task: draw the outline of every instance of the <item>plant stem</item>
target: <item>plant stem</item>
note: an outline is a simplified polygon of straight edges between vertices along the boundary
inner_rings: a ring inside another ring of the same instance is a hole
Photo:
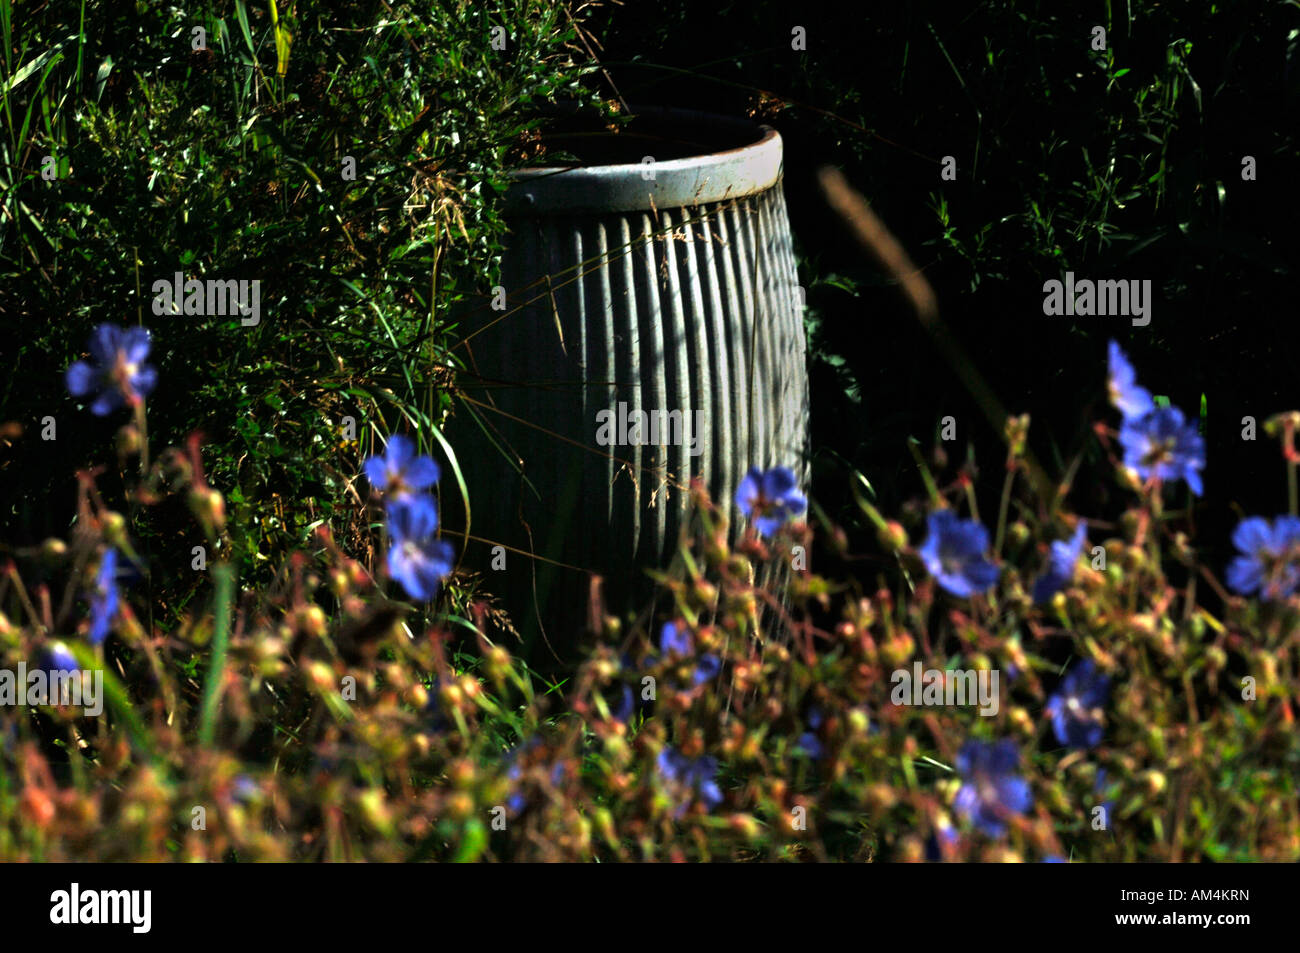
[[[1014,468],[1009,467],[1004,482],[995,537],[994,552],[994,557],[1000,557],[1004,539],[1004,534],[1011,492],[1013,487],[1015,472]]]
[[[212,567],[216,583],[215,618],[211,659],[203,694],[199,732],[199,742],[205,746],[211,743],[215,726],[215,718],[220,696],[220,689],[224,676],[231,613],[230,609],[235,577],[233,566],[223,562]]]
[[[1293,460],[1288,460],[1288,480],[1289,512],[1292,517],[1300,515],[1298,511],[1297,472],[1297,461]]]
[[[143,398],[134,407],[135,424],[139,433],[140,443],[140,463],[139,467],[141,480],[147,480],[149,465],[149,452],[147,422],[147,416]]]

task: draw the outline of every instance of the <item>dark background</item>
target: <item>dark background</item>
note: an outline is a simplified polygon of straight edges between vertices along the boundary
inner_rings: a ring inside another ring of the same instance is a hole
[[[785,190],[813,323],[814,494],[847,518],[845,467],[859,467],[885,501],[885,511],[920,488],[906,439],[933,445],[943,415],[956,417],[959,439],[946,450],[959,463],[969,440],[985,476],[976,484],[993,508],[1001,483],[1002,446],[898,292],[865,257],[821,197],[814,175],[823,163],[838,165],[898,238],[937,292],[941,316],[1009,412],[1032,414],[1031,444],[1054,478],[1079,451],[1092,448],[1071,502],[1086,516],[1105,506],[1109,480],[1087,468],[1103,464],[1089,429],[1098,416],[1118,422],[1105,400],[1106,340],[1114,336],[1128,352],[1143,384],[1194,418],[1205,394],[1207,452],[1200,543],[1218,553],[1241,510],[1271,514],[1285,508],[1285,472],[1274,440],[1241,441],[1242,420],[1300,406],[1294,345],[1297,182],[1298,11],[1275,4],[1132,3],[1133,21],[1103,4],[980,3],[961,11],[944,4],[726,3],[716,6],[669,0],[620,8],[601,37],[609,74],[624,99],[740,114],[754,111],[763,90],[788,105],[765,119],[782,133],[786,149]],[[1042,284],[1071,270],[1080,278],[1151,279],[1154,299],[1149,326],[1133,327],[1128,317],[1044,317]],[[947,242],[933,201],[945,198],[955,242]],[[940,181],[940,161],[947,154],[957,158],[957,181]],[[1107,26],[1107,53],[1090,49],[1094,25]],[[1242,156],[1257,158],[1257,182],[1241,181]],[[807,28],[807,52],[790,49],[795,25]]]

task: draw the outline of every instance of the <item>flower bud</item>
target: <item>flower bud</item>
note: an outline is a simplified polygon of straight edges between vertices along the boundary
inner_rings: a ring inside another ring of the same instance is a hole
[[[125,457],[131,457],[139,454],[142,446],[141,436],[138,428],[132,424],[121,427],[116,436],[116,443],[119,454]]]
[[[734,814],[727,820],[730,829],[751,841],[757,839],[761,833],[761,826],[755,817],[749,814]]]
[[[224,528],[225,522],[224,499],[219,491],[209,488],[201,489],[197,487],[191,487],[188,496],[188,501],[193,513],[207,531],[219,531]]]
[[[902,632],[887,640],[882,647],[881,653],[887,664],[894,668],[898,668],[911,659],[915,648],[915,642],[909,634]]]
[[[877,535],[879,541],[884,548],[891,552],[898,552],[906,548],[908,544],[908,537],[906,531],[902,525],[896,521],[888,521],[879,528]]]
[[[876,815],[883,814],[895,806],[898,800],[896,794],[890,785],[883,783],[871,784],[866,793],[867,804]]]
[[[865,735],[869,732],[870,720],[866,711],[859,708],[854,708],[848,712],[847,720],[851,731],[856,735]]]
[[[56,811],[54,802],[43,789],[32,786],[28,786],[23,792],[20,801],[20,809],[23,815],[35,826],[42,829],[48,827],[54,819]]]
[[[908,835],[900,842],[898,858],[900,862],[911,863],[919,863],[923,861],[925,856],[925,848],[920,838],[915,835]]]
[[[41,546],[41,558],[48,564],[55,564],[63,559],[67,552],[67,545],[60,539],[52,537],[45,540]]]
[[[616,846],[618,842],[611,812],[606,807],[599,807],[594,812],[594,817],[596,828],[606,843],[612,846]]]
[[[120,546],[126,540],[126,521],[123,515],[114,511],[108,511],[101,516],[105,540],[112,546]]]
[[[1167,781],[1165,775],[1161,772],[1153,769],[1145,772],[1142,776],[1144,782],[1150,795],[1154,797],[1162,793],[1166,786]]]
[[[509,653],[503,648],[499,646],[492,646],[487,653],[486,664],[487,671],[494,680],[500,682],[508,675],[511,665],[511,658]]]
[[[452,764],[448,773],[452,785],[458,789],[467,789],[473,786],[475,778],[475,767],[469,760],[461,759]]]
[[[406,671],[403,666],[395,662],[383,666],[383,675],[386,686],[400,692],[405,690],[408,686],[409,681]]]
[[[336,680],[334,671],[327,663],[318,660],[311,663],[307,669],[307,675],[310,682],[318,691],[330,691],[336,687]]]
[[[474,809],[474,799],[468,791],[455,791],[447,800],[447,809],[450,816],[457,820],[464,820],[472,814]]]
[[[311,637],[318,638],[325,636],[327,628],[327,620],[323,609],[317,605],[311,605],[303,608],[298,613],[297,622],[300,629]]]
[[[708,581],[701,579],[695,583],[694,590],[695,597],[704,607],[711,607],[716,603],[718,596],[718,588]]]
[[[464,698],[464,694],[459,684],[453,682],[442,686],[440,690],[440,696],[444,706],[449,710],[459,708]]]
[[[1026,709],[1019,706],[1015,706],[1009,711],[1009,716],[1017,731],[1026,737],[1031,737],[1035,734],[1037,729],[1032,718]]]
[[[382,834],[387,835],[391,832],[392,826],[391,812],[380,789],[370,787],[357,798],[363,819],[374,829]]]
[[[353,560],[348,562],[346,570],[350,581],[354,587],[362,587],[366,582],[368,577],[363,567],[357,561]]]

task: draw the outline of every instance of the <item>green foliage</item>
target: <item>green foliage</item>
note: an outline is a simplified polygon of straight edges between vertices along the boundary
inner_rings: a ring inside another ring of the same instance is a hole
[[[55,444],[21,441],[5,462],[2,525],[28,538],[58,532],[71,511],[57,494],[69,466],[87,464],[86,443],[75,438],[61,371],[99,321],[140,321],[151,329],[159,362],[187,370],[164,380],[152,406],[151,425],[169,443],[202,430],[208,477],[229,495],[232,556],[244,581],[264,580],[285,555],[327,520],[354,543],[366,535],[352,482],[372,434],[410,428],[428,450],[451,404],[449,385],[458,362],[453,306],[492,288],[504,232],[498,202],[538,104],[557,98],[591,99],[580,84],[591,66],[577,44],[577,22],[562,4],[525,0],[489,7],[468,2],[357,4],[335,10],[300,4],[221,3],[197,9],[91,5],[94,29],[65,5],[47,5],[18,18],[8,0],[0,5],[8,78],[3,87],[0,187],[0,307],[15,318],[14,363],[0,388],[5,415],[28,426],[51,413],[66,427]],[[152,284],[179,271],[190,278],[261,280],[261,322],[246,327],[239,316],[154,315]],[[154,581],[163,589],[188,588],[188,548],[164,525],[134,528],[174,578]],[[55,156],[63,173],[55,182],[41,180],[41,157]],[[206,29],[206,49],[193,49],[198,26]],[[496,28],[504,30],[505,50],[492,48]],[[356,421],[354,440],[343,434],[347,416]],[[355,178],[344,178],[346,157],[355,160]]]

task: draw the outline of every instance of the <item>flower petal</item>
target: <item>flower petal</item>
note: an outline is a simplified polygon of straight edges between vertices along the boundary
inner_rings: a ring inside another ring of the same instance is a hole
[[[84,396],[94,389],[98,381],[98,374],[95,368],[85,361],[77,361],[68,367],[65,376],[66,385],[71,395],[78,397]]]
[[[110,366],[116,363],[121,339],[121,329],[117,326],[106,322],[97,326],[92,333],[88,341],[88,349],[99,364],[103,366]]]
[[[149,354],[151,342],[150,333],[147,328],[139,326],[132,326],[121,332],[118,342],[118,349],[129,363],[141,364]]]

